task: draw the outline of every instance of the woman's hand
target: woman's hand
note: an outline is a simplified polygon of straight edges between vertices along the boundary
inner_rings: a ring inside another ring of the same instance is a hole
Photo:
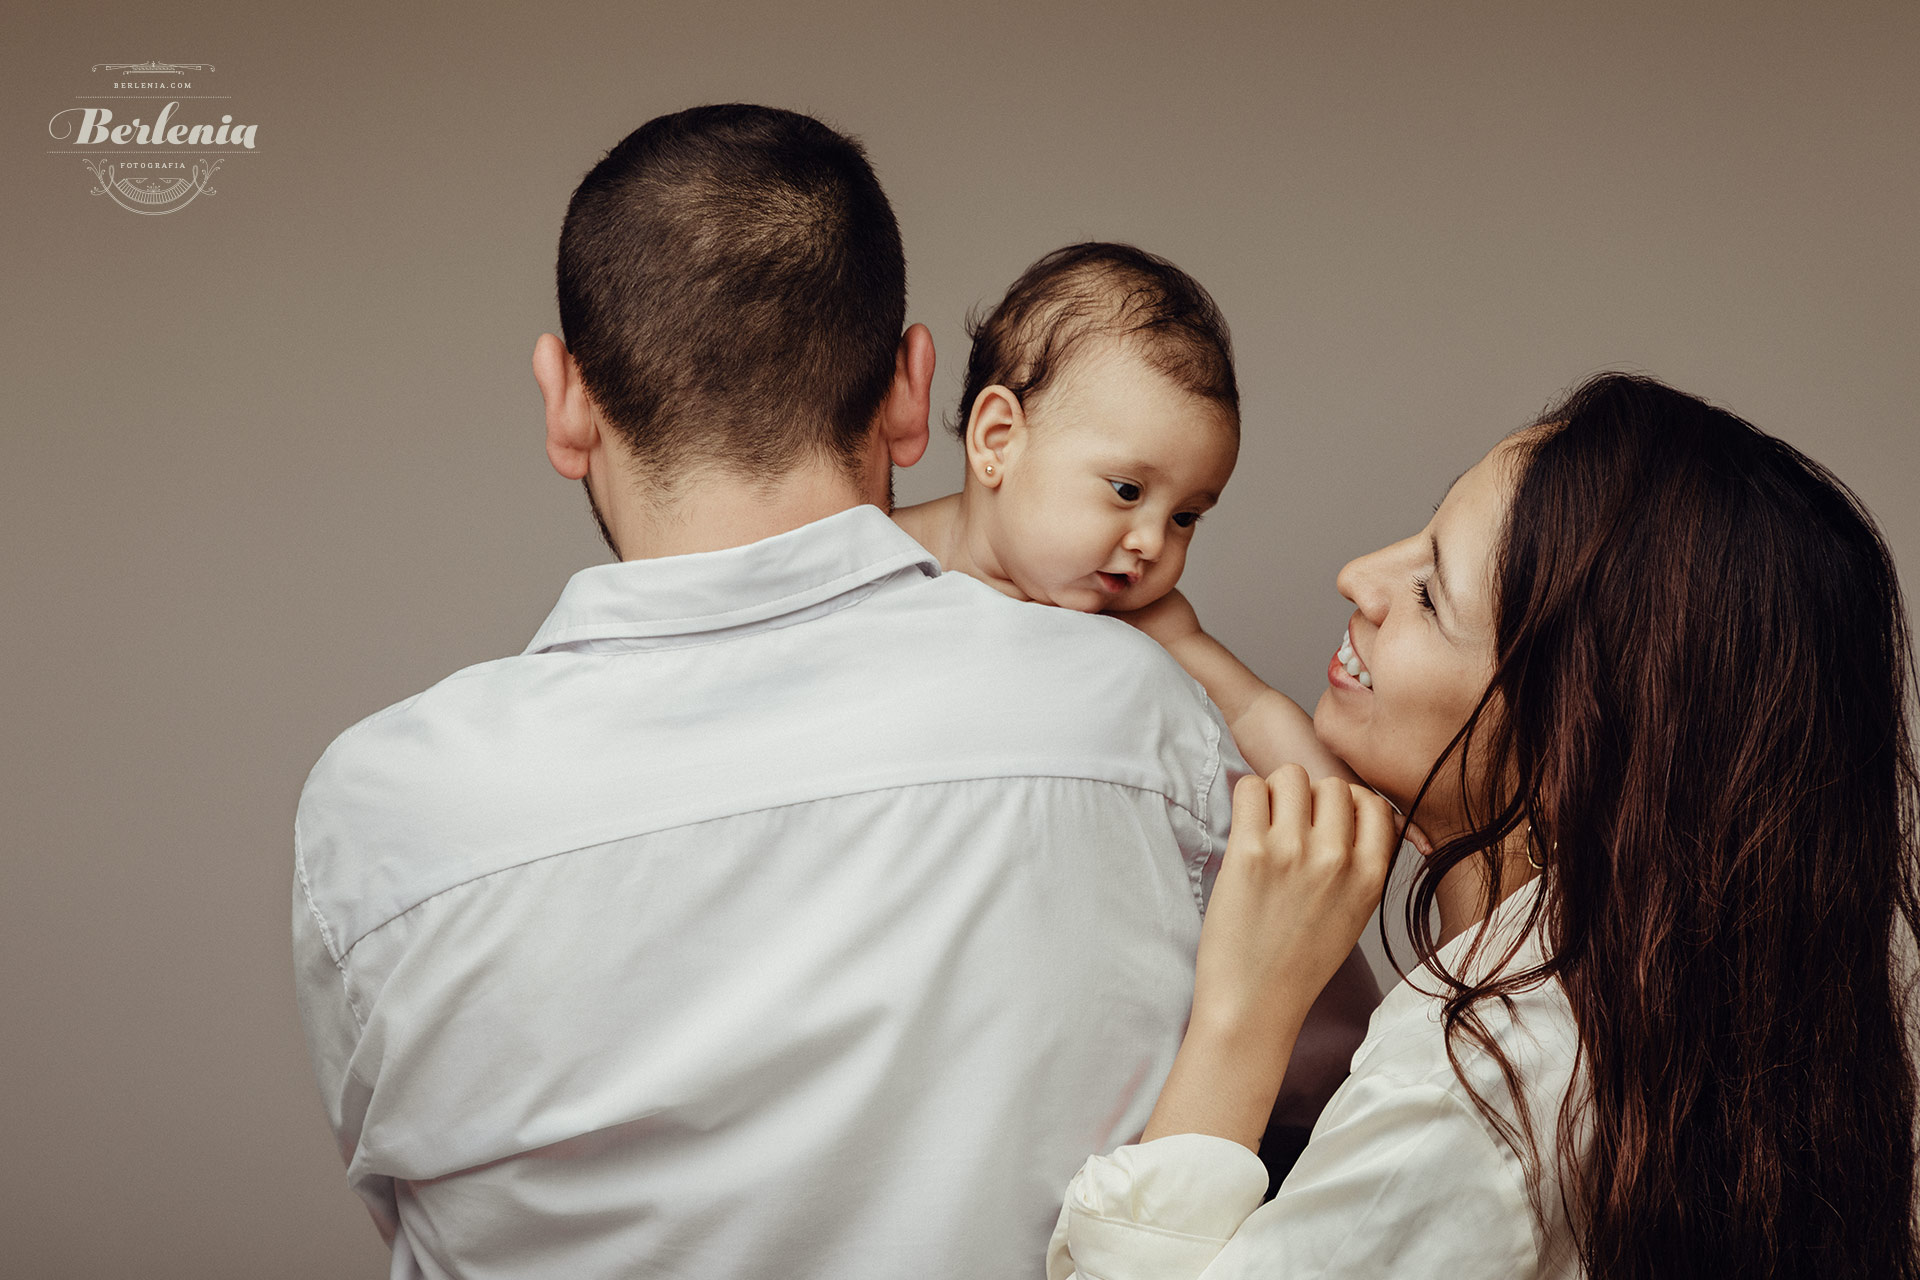
[[[1193,1022],[1224,1029],[1299,1020],[1350,952],[1380,898],[1397,838],[1391,806],[1372,790],[1331,777],[1311,785],[1303,768],[1286,764],[1267,779],[1243,777],[1234,793],[1232,826],[1199,946]]]
[[[1194,1004],[1187,1035],[1145,1135],[1146,1139],[1182,1132],[1216,1133],[1257,1149],[1307,1009],[1352,949],[1380,897],[1399,835],[1390,805],[1374,792],[1332,777],[1313,785],[1302,767],[1286,764],[1267,779],[1247,777],[1236,787],[1232,828],[1199,943]]]

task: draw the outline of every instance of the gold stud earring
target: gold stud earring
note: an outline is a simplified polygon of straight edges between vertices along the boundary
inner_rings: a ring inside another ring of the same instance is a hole
[[[985,474],[988,476],[993,476],[995,469],[991,463],[985,466]]]

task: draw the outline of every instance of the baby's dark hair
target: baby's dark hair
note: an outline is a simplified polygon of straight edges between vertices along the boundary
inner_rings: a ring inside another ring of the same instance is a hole
[[[1167,260],[1127,244],[1088,241],[1057,249],[1030,265],[988,315],[971,315],[966,326],[972,346],[957,417],[949,428],[962,439],[976,398],[987,386],[1004,385],[1024,402],[1043,391],[1059,374],[1075,349],[1091,338],[1124,338],[1175,385],[1225,407],[1238,431],[1239,401],[1229,330],[1219,308],[1202,285]]]

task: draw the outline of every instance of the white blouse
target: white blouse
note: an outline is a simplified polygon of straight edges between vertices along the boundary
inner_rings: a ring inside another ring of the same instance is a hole
[[[1490,1033],[1518,1070],[1541,1156],[1540,1200],[1550,1211],[1543,1230],[1520,1158],[1478,1109],[1448,1060],[1441,1019],[1438,981],[1420,969],[1383,999],[1352,1062],[1352,1074],[1328,1103],[1305,1150],[1272,1201],[1262,1205],[1268,1174],[1255,1154],[1231,1140],[1200,1134],[1175,1135],[1089,1159],[1071,1183],[1048,1254],[1048,1280],[1164,1280],[1331,1277],[1457,1280],[1461,1277],[1571,1278],[1578,1275],[1572,1231],[1561,1206],[1556,1164],[1559,1111],[1574,1074],[1578,1040],[1570,1006],[1557,980],[1515,995],[1510,1013],[1494,1000],[1478,1006]],[[1448,944],[1440,954],[1452,969],[1481,928],[1495,931],[1481,955],[1495,960],[1518,931],[1537,893],[1537,880],[1512,893],[1483,925]],[[1496,1062],[1463,1038],[1455,1044],[1474,1088],[1511,1124],[1518,1116]],[[1524,940],[1511,965],[1530,968],[1541,956],[1538,932]]]

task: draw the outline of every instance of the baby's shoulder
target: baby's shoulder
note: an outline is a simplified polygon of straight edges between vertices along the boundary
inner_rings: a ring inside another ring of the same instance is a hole
[[[1155,640],[1114,618],[1014,600],[973,579],[951,572],[930,583],[945,602],[925,618],[927,646],[982,691],[990,691],[994,705],[1007,717],[1050,723],[1066,720],[1079,725],[1081,733],[1142,741],[1163,732],[1210,739],[1224,730],[1204,691]]]
[[[958,507],[958,493],[905,507],[896,508],[890,515],[897,526],[924,547],[930,550],[944,543],[953,526]]]
[[[1015,600],[967,575],[949,572],[936,579],[937,586],[951,596],[955,611],[968,615],[966,630],[977,638],[979,650],[997,662],[1003,662],[1056,679],[1098,679],[1103,671],[1120,671],[1152,688],[1164,682],[1184,693],[1198,688],[1161,645],[1134,627],[1110,616]]]

